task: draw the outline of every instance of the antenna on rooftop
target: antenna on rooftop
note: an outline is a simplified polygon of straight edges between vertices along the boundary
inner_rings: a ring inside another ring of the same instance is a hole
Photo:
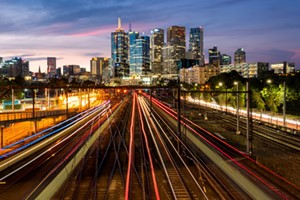
[[[132,30],[132,25],[130,21],[129,26],[129,32],[133,31]]]
[[[121,18],[119,16],[118,21],[118,30],[122,29],[121,28]]]

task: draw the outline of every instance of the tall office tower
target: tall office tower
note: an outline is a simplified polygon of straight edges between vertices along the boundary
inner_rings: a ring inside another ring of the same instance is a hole
[[[149,71],[150,73],[150,40],[149,36],[144,36],[138,37],[138,33],[136,32],[131,32],[131,35],[129,32],[130,44],[130,76],[133,77],[140,77],[140,76],[148,74]]]
[[[54,57],[47,57],[47,73],[49,78],[54,78],[56,74],[56,58]]]
[[[186,46],[186,40],[185,27],[177,26],[172,26],[168,28],[167,33],[167,43],[175,47],[176,54],[176,58],[174,59],[183,59],[185,58]]]
[[[163,50],[163,68],[162,73],[165,74],[178,74],[179,72],[178,66],[176,64],[180,59],[184,59],[185,57],[186,48],[185,45],[186,45],[185,40],[185,27],[176,26],[172,26],[168,28],[167,33],[167,44],[164,45]]]
[[[203,28],[201,27],[197,28],[191,28],[190,30],[189,45],[188,54],[190,55],[189,59],[199,60],[199,65],[202,66],[204,65],[203,39]]]
[[[135,75],[135,70],[137,66],[136,66],[137,64],[135,60],[136,58],[135,54],[136,52],[136,41],[139,37],[139,32],[133,31],[130,30],[128,34],[129,40],[129,53],[128,57],[129,61],[129,73],[131,77]]]
[[[150,60],[151,58],[150,65],[151,71],[155,74],[161,74],[162,72],[162,49],[164,45],[164,31],[165,30],[156,28],[157,29],[152,30],[151,32],[152,34],[150,38]]]
[[[234,64],[236,64],[245,63],[246,61],[246,53],[243,48],[240,48],[236,50],[234,54]]]
[[[227,65],[231,64],[231,56],[230,56],[226,54],[222,54],[221,56],[220,65]]]
[[[103,78],[103,74],[105,74],[105,72],[109,66],[109,60],[108,58],[100,57],[95,57],[91,59],[90,64],[90,71],[92,75],[96,76],[97,80],[98,78],[99,83],[102,82]]]
[[[111,57],[113,61],[112,66],[114,68],[113,73],[114,71],[114,77],[121,78],[130,76],[129,75],[128,55],[128,36],[125,32],[121,27],[121,20],[122,19],[118,18],[118,27],[115,32],[111,32]]]
[[[211,64],[217,67],[221,66],[220,65],[220,61],[221,57],[220,56],[220,52],[218,51],[216,46],[215,46],[211,49],[209,49],[209,64]]]
[[[22,72],[21,76],[24,77],[25,76],[29,76],[29,61],[27,61],[23,60],[22,63]]]
[[[136,74],[141,75],[147,75],[150,71],[150,37],[148,36],[141,36],[140,38],[136,40],[136,55],[135,53],[136,58],[136,60],[135,58],[137,64],[136,67]]]
[[[3,57],[0,57],[0,65],[3,61]]]

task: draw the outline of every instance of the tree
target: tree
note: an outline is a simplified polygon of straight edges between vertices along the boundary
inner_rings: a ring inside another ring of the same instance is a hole
[[[264,111],[265,109],[265,103],[263,99],[262,98],[260,91],[254,89],[253,91],[252,89],[252,100],[254,104],[253,108],[254,107],[255,107],[261,111]]]
[[[261,92],[261,94],[265,101],[266,106],[268,107],[270,111],[275,112],[279,111],[278,110],[278,108],[283,101],[283,98],[281,92],[281,88],[277,87],[276,87],[273,85],[271,85],[271,86],[267,88],[265,86]]]

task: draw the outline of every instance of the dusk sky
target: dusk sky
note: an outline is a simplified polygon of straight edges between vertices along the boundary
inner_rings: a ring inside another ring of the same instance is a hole
[[[300,68],[300,0],[163,0],[142,0],[136,1],[128,0],[0,0],[0,56],[7,60],[16,55],[30,61],[30,71],[38,71],[38,66],[41,66],[42,72],[46,72],[46,57],[57,57],[57,66],[60,67],[67,64],[77,64],[90,70],[90,59],[95,56],[110,57],[111,52],[110,43],[110,35],[117,27],[117,18],[121,17],[123,30],[127,31],[130,21],[133,30],[145,33],[150,36],[150,30],[154,28],[161,28],[165,29],[173,25],[185,26],[188,34],[190,28],[202,26],[204,30],[204,44],[206,61],[208,57],[208,49],[217,46],[220,52],[233,56],[235,50],[239,48],[245,48],[248,63],[260,61],[273,63],[285,61],[295,62],[298,69]]]

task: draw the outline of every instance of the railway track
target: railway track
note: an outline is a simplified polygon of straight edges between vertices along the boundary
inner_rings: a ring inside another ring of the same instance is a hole
[[[221,166],[233,162],[232,169],[241,171],[240,176],[246,177],[254,183],[266,189],[266,196],[279,197],[290,197],[290,199],[296,199],[299,193],[294,193],[288,188],[280,188],[276,185],[285,180],[278,176],[274,180],[270,178],[273,174],[263,166],[257,164],[253,159],[237,150],[215,135],[210,133],[187,118],[181,116],[181,129],[179,134],[176,121],[177,113],[153,98],[151,104],[149,98],[133,91],[131,97],[125,99],[118,113],[113,119],[108,118],[110,125],[96,140],[64,184],[52,198],[57,199],[179,199],[252,199],[251,193],[243,191],[246,186],[239,185],[238,179],[231,179],[233,175],[226,174]],[[64,159],[69,159],[70,151],[76,151],[77,147],[86,145],[82,142],[91,136],[95,125],[93,121],[81,130],[83,136],[75,135],[66,149],[58,148],[50,154],[60,154],[60,159],[52,163],[53,168]],[[212,111],[207,113],[207,117],[216,117],[221,121],[223,117]],[[42,159],[33,169],[27,168],[29,173],[43,165]],[[212,158],[214,153],[220,160],[216,163]],[[54,156],[47,155],[45,162]]]
[[[297,196],[299,196],[299,188],[290,182],[263,166],[258,164],[258,166],[256,165],[256,161],[245,155],[238,150],[229,145],[221,139],[205,130],[197,125],[191,121],[183,117],[181,122],[188,127],[193,127],[195,135],[198,135],[199,139],[204,140],[210,145],[214,146],[219,151],[226,157],[230,159],[231,161],[235,163],[247,173],[245,174],[251,173],[249,178],[254,177],[262,184],[267,186],[271,191],[275,192],[278,196],[287,197],[293,199],[297,199]],[[171,110],[170,111],[176,119],[177,114]],[[276,184],[280,185],[280,189],[276,186],[273,185]],[[282,180],[283,181],[288,184],[282,184]],[[167,106],[166,109],[170,109]],[[284,186],[289,185],[286,187]]]
[[[256,123],[253,123],[252,128],[252,132],[254,137],[259,137],[266,140],[270,141],[282,146],[298,151],[300,151],[300,137],[296,135],[291,135],[290,133],[284,132],[284,131],[269,127],[265,127],[264,125]],[[230,126],[230,129],[235,129],[236,125],[236,121],[237,120],[230,116],[222,120],[226,123],[226,126]],[[240,129],[242,130],[242,134],[244,134],[245,136],[246,128],[246,123],[245,119],[241,119],[240,122]]]
[[[99,119],[102,111],[104,114],[106,108],[99,108],[99,110],[91,113],[91,116],[87,117],[87,121],[83,120],[82,124],[75,124],[61,132],[56,135],[46,138],[38,143],[32,144],[32,147],[24,148],[20,151],[1,161],[1,165],[0,179],[6,183],[0,186],[0,192],[2,197],[6,199],[18,199],[31,196],[37,188],[41,188],[45,185],[47,177],[55,175],[56,171],[63,167],[65,162],[72,152],[82,145],[85,140],[89,135],[89,131],[97,126],[101,123],[98,119]],[[70,129],[74,131],[71,134],[67,134]],[[17,194],[15,190],[21,190]],[[96,118],[97,123],[94,121]],[[97,117],[98,113],[99,117]]]
[[[119,115],[114,119],[110,119],[110,126],[94,145],[90,153],[86,155],[85,159],[69,179],[60,190],[56,193],[54,198],[59,199],[64,199],[68,198],[73,199],[115,199],[125,194],[125,176],[123,167],[126,161],[125,158],[128,157],[128,150],[125,141],[125,135],[127,128],[127,124],[129,117],[129,110],[128,106],[124,106],[121,110]],[[123,119],[119,118],[123,117]]]

